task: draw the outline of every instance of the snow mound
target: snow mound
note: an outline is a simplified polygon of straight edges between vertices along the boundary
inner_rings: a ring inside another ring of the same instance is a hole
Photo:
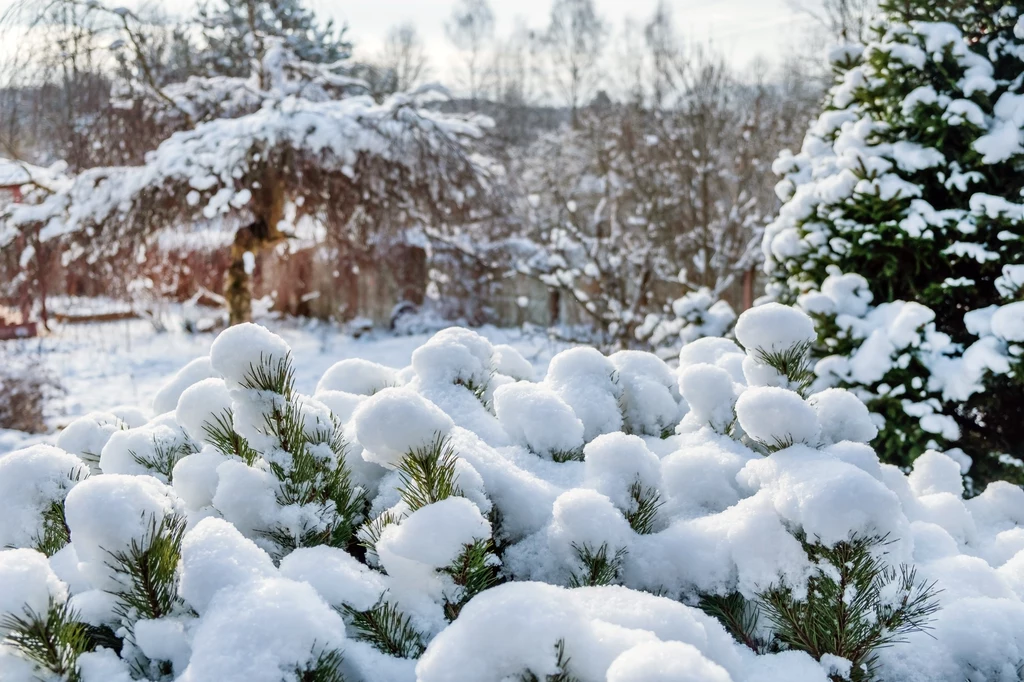
[[[533,382],[519,358],[465,330],[445,329],[413,356],[413,367],[395,371],[348,358],[330,367],[314,398],[300,394],[287,379],[297,358],[282,339],[255,325],[232,328],[216,339],[209,365],[174,384],[174,408],[133,428],[108,430],[109,417],[92,414],[65,443],[78,449],[101,443],[100,472],[59,447],[36,446],[0,456],[0,542],[18,548],[0,550],[0,616],[69,603],[78,618],[116,633],[122,649],[94,648],[77,659],[85,681],[128,680],[138,667],[184,682],[334,678],[339,673],[352,682],[501,682],[566,674],[582,682],[708,681],[713,682],[826,682],[855,665],[832,650],[816,653],[780,642],[771,621],[764,618],[736,637],[714,614],[782,593],[797,601],[849,566],[819,559],[864,541],[890,576],[916,571],[917,586],[935,584],[935,612],[922,618],[932,627],[878,653],[877,674],[886,680],[972,679],[978,671],[1018,670],[1024,648],[1024,491],[1002,482],[967,500],[960,461],[945,453],[926,452],[908,474],[879,460],[870,444],[877,426],[855,392],[814,386],[792,375],[802,364],[771,366],[776,384],[749,381],[743,363],[763,363],[767,354],[806,353],[809,320],[804,312],[773,306],[746,312],[737,322],[738,341],[702,338],[682,348],[678,369],[649,354],[576,348],[556,355],[543,379]],[[0,645],[0,678],[24,679],[33,665],[16,646]],[[902,598],[898,584],[866,588],[881,601]],[[141,581],[159,581],[146,599],[126,602]],[[176,456],[155,468],[139,462],[174,449]]]

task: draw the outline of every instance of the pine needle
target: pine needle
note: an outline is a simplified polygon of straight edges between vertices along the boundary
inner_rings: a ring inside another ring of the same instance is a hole
[[[27,658],[49,673],[69,682],[76,682],[80,679],[77,667],[78,657],[92,648],[89,627],[78,620],[78,614],[66,603],[59,603],[51,600],[45,614],[39,614],[30,609],[26,608],[22,615],[8,614],[0,620],[0,628],[8,631],[5,642],[18,650]]]
[[[355,639],[368,642],[384,653],[401,658],[412,659],[418,658],[425,649],[422,636],[412,627],[409,617],[402,614],[396,606],[385,601],[383,597],[374,607],[366,611],[359,611],[346,606],[343,611],[352,619],[353,635]]]
[[[609,556],[609,547],[605,542],[596,550],[586,544],[581,546],[573,542],[572,547],[582,565],[582,571],[573,573],[570,578],[569,583],[571,587],[596,586],[616,584],[619,580],[623,562],[628,550],[624,548],[618,549],[613,555]]]
[[[403,458],[397,467],[401,481],[398,491],[412,512],[431,504],[455,496],[461,496],[462,492],[456,483],[458,476],[456,471],[457,455],[449,439],[438,433],[430,444],[414,449]]]

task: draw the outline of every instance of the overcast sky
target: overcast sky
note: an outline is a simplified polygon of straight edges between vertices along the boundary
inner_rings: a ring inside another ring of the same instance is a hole
[[[745,65],[759,55],[772,61],[806,38],[810,20],[794,12],[788,0],[668,0],[677,26],[691,44],[710,45],[738,66]],[[451,76],[452,50],[444,34],[444,23],[451,13],[454,0],[306,0],[321,17],[330,17],[349,26],[349,35],[356,45],[357,56],[371,57],[378,53],[389,26],[408,21],[414,23],[428,48],[436,77],[446,79]],[[552,0],[491,0],[499,35],[509,32],[520,17],[531,28],[544,28]],[[595,0],[600,12],[618,32],[626,16],[645,21],[653,12],[658,0]],[[189,13],[197,0],[154,0],[173,13]],[[144,0],[107,0],[112,5],[123,4],[137,8]],[[14,0],[0,0],[0,11],[10,7]],[[0,45],[0,54],[18,48],[14,45]]]
[[[711,43],[732,61],[743,64],[758,56],[773,58],[801,39],[805,39],[809,20],[793,11],[786,0],[668,0],[677,26],[689,41],[704,44]],[[451,49],[444,35],[444,22],[450,14],[455,0],[312,0],[311,4],[319,14],[347,22],[359,52],[374,54],[390,26],[403,21],[413,21],[438,63],[444,63]],[[520,16],[530,27],[540,28],[546,25],[551,0],[491,0],[500,33],[509,31]],[[658,0],[595,0],[599,10],[617,30],[627,16],[644,20],[654,12]]]

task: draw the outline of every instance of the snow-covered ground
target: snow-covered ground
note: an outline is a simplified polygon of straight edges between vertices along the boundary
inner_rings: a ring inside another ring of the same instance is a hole
[[[40,354],[49,370],[60,383],[61,391],[49,402],[48,419],[52,434],[36,435],[0,429],[0,454],[31,443],[53,441],[54,434],[75,418],[92,411],[105,411],[118,406],[129,405],[149,411],[153,398],[163,383],[179,369],[195,358],[208,354],[215,333],[187,333],[176,329],[158,333],[149,322],[142,320],[122,321],[58,326],[52,335],[30,340],[9,342],[14,352]],[[344,358],[362,358],[397,368],[409,365],[412,352],[430,337],[429,333],[401,336],[378,333],[355,339],[336,326],[322,323],[277,322],[270,320],[266,325],[287,340],[294,352],[297,389],[310,394],[328,367]],[[486,327],[477,331],[496,344],[506,343],[515,347],[542,373],[553,354],[566,346],[548,339],[542,332]]]

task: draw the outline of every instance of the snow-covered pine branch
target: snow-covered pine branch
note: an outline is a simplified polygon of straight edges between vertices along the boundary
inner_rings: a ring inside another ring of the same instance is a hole
[[[311,397],[295,390],[291,372],[304,359],[268,330],[246,323],[221,333],[208,357],[187,365],[159,392],[150,421],[134,413],[88,415],[68,426],[55,446],[39,445],[0,456],[0,569],[0,677],[15,682],[50,676],[83,682],[164,681],[497,682],[554,679],[588,682],[834,682],[838,680],[1005,680],[1024,664],[1024,490],[999,481],[967,500],[958,462],[936,451],[919,456],[909,474],[880,461],[868,443],[877,432],[865,405],[843,388],[814,392],[807,360],[815,324],[798,309],[768,303],[739,317],[735,341],[708,336],[685,345],[676,370],[649,353],[572,348],[555,356],[539,381],[523,357],[466,329],[445,329],[416,350],[404,370],[347,357],[328,369]]]

